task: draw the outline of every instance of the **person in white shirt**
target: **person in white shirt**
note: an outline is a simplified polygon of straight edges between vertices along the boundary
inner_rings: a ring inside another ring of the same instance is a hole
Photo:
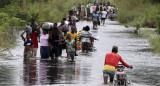
[[[105,20],[107,17],[107,12],[105,8],[102,12],[101,23],[103,23],[103,26],[105,24]]]
[[[76,11],[77,9],[75,3],[72,8],[73,10],[73,15],[76,15]]]
[[[47,23],[42,23],[38,28],[38,30],[40,38],[40,51],[41,59],[48,59],[50,54],[50,49],[49,40],[48,42],[49,37],[48,30],[50,29],[50,25]],[[42,28],[43,32],[40,31],[40,28]]]
[[[91,33],[90,31],[89,33],[90,27],[88,26],[86,26],[83,32],[82,32],[80,36],[82,39],[82,52],[85,52],[85,50],[87,54],[89,51],[90,44],[91,46],[93,41],[92,40],[93,37]]]

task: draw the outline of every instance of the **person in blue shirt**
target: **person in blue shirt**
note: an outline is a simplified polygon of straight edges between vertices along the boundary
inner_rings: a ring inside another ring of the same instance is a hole
[[[93,28],[97,27],[97,25],[99,20],[99,16],[96,11],[93,15],[92,20],[93,18]]]

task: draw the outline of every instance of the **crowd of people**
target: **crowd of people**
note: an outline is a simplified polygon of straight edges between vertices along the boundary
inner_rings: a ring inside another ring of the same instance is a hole
[[[98,26],[96,25],[100,25],[100,19],[102,24],[103,22],[103,26],[105,23],[105,19],[110,18],[108,19],[114,20],[116,16],[117,12],[117,9],[114,7],[116,6],[110,5],[110,2],[105,3],[105,1],[102,3],[98,4],[98,3],[96,0],[95,3],[92,4],[92,3],[87,4],[86,6],[83,4],[79,4],[78,7],[76,7],[75,3],[71,9],[70,11],[69,9],[69,15],[73,17],[71,18],[77,17],[80,19],[78,20],[83,20],[87,18],[87,19],[91,18],[93,21],[93,26],[96,27]]]
[[[26,30],[21,34],[22,39],[24,42],[24,47],[25,45],[24,52],[24,59],[26,59],[32,57],[36,57],[37,55],[38,44],[40,43],[40,51],[41,59],[46,59],[50,58],[57,61],[58,57],[62,56],[62,50],[65,49],[67,54],[67,59],[73,61],[74,61],[74,57],[77,56],[76,50],[82,50],[83,53],[88,53],[89,51],[90,46],[93,46],[94,38],[92,35],[92,33],[90,31],[90,27],[86,25],[84,28],[77,33],[76,21],[74,21],[74,19],[72,16],[76,15],[77,11],[76,5],[74,3],[74,7],[73,5],[72,10],[69,11],[69,17],[68,19],[64,18],[62,18],[61,22],[59,25],[56,23],[45,22],[39,25],[36,23],[34,17],[29,24],[29,26],[26,26]],[[94,12],[96,12],[92,15],[93,19],[93,24],[97,26],[98,21],[100,16],[103,23],[104,24],[108,14],[112,12],[114,12],[115,9],[112,5],[110,8],[110,4],[109,1],[106,5],[105,3],[98,5],[96,1],[93,6],[89,3],[86,7],[88,8],[85,8],[84,4],[79,4],[78,11],[80,18],[82,21],[84,16],[89,16]],[[106,54],[104,67],[103,72],[104,80],[104,84],[107,84],[108,78],[109,76],[111,84],[113,82],[113,78],[115,74],[115,70],[118,65],[118,63],[119,61],[127,67],[132,68],[134,68],[131,66],[124,62],[120,55],[117,54],[118,50],[118,48],[117,46],[113,46],[112,52],[107,54]],[[23,36],[26,31],[26,37]]]
[[[24,42],[25,49],[24,50],[24,58],[33,57],[31,56],[35,57],[37,56],[38,42],[40,43],[40,51],[41,59],[46,59],[50,58],[52,59],[56,59],[61,56],[62,56],[62,50],[65,49],[66,51],[68,60],[74,61],[74,56],[78,56],[77,55],[76,51],[82,49],[82,52],[86,52],[87,53],[89,52],[89,48],[92,44],[92,34],[89,32],[90,28],[89,26],[85,26],[81,32],[82,33],[78,35],[77,32],[76,22],[69,16],[69,18],[68,19],[64,18],[62,18],[61,22],[59,25],[56,23],[45,22],[39,25],[35,22],[35,19],[31,19],[31,21],[29,24],[29,26],[26,26],[26,30],[21,34],[22,39]],[[26,37],[23,36],[26,31]],[[78,47],[76,46],[81,45]]]

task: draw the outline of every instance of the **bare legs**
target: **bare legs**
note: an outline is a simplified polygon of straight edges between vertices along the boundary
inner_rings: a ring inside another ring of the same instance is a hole
[[[106,85],[108,81],[108,77],[106,75],[104,78],[104,85]]]
[[[108,77],[106,75],[104,78],[104,85],[107,85],[108,83]],[[113,84],[113,78],[110,78],[110,83]]]

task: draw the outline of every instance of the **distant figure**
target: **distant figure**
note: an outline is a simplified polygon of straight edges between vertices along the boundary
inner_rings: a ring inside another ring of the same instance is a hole
[[[73,8],[73,11],[76,11],[76,5],[74,3],[72,10]]]
[[[72,10],[73,8],[73,14],[75,17],[77,9],[75,4],[74,3]]]
[[[79,18],[80,20],[81,12],[81,5],[80,3],[78,9]]]
[[[110,2],[108,1],[106,5],[109,6],[110,6]]]
[[[81,6],[81,14],[80,18],[82,21],[85,15],[85,7],[83,3]]]
[[[30,23],[29,24],[30,27],[34,27],[37,28],[38,24],[36,23],[34,18],[32,18]]]
[[[100,9],[99,10],[99,5],[97,5],[96,8],[96,12],[98,13]]]
[[[107,12],[105,8],[102,12],[101,21],[103,24],[104,25],[105,24],[105,20],[107,17]]]
[[[73,9],[70,9],[69,12],[69,16],[73,16],[74,12]]]
[[[98,23],[99,19],[99,16],[95,10],[95,14],[94,12],[92,19],[93,19],[93,28],[97,28]]]

